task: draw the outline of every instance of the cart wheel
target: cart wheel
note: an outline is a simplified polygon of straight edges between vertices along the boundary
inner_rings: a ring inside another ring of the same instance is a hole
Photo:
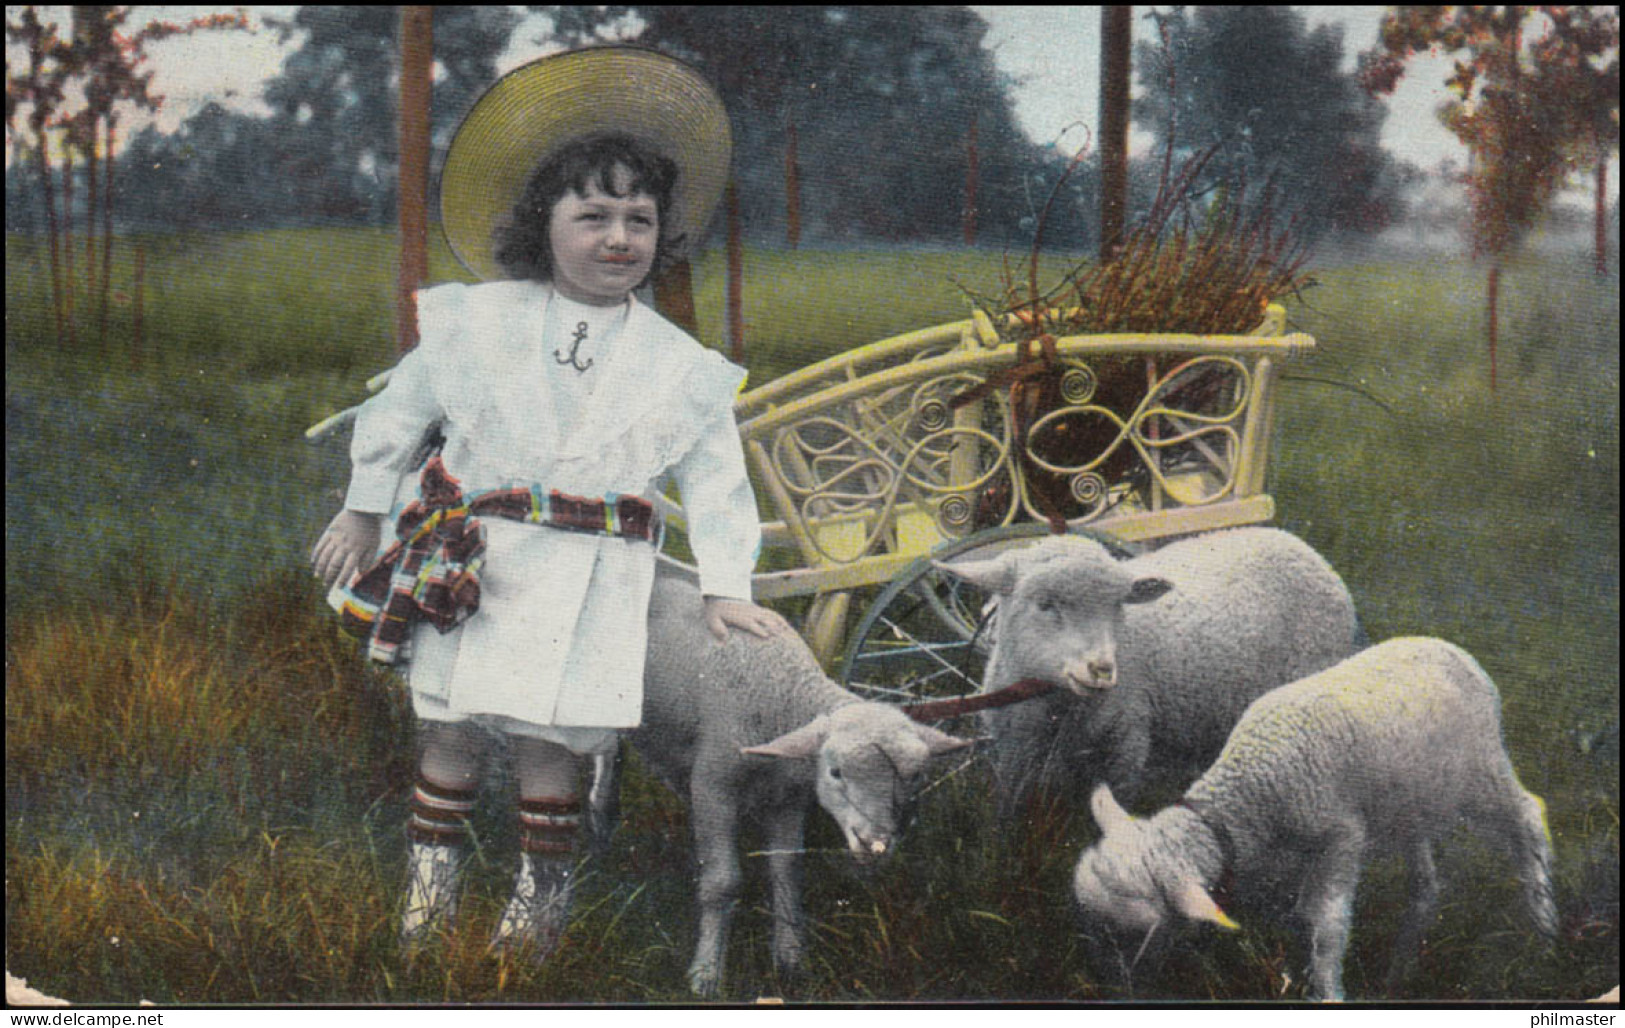
[[[902,703],[929,697],[968,695],[980,690],[983,664],[991,644],[983,627],[983,608],[988,597],[979,587],[939,570],[932,562],[990,558],[1006,550],[1035,544],[1051,534],[1045,523],[1024,523],[990,529],[944,545],[906,567],[878,596],[864,613],[850,638],[842,664],[841,683],[865,698]],[[1116,540],[1096,530],[1074,529],[1072,533],[1097,539],[1122,557],[1128,555]]]

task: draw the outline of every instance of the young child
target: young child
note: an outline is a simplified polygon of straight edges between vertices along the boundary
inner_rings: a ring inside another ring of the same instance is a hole
[[[612,47],[546,57],[504,77],[476,105],[453,141],[442,180],[442,227],[459,258],[486,282],[437,286],[419,294],[420,343],[357,414],[347,500],[313,550],[313,569],[330,586],[349,583],[344,612],[371,627],[371,654],[390,663],[406,659],[423,748],[408,830],[410,875],[401,929],[403,944],[412,946],[453,917],[486,731],[506,734],[518,765],[521,865],[492,943],[546,958],[567,922],[580,817],[580,758],[614,751],[619,732],[639,724],[646,614],[660,532],[647,498],[667,474],[681,491],[712,633],[724,640],[730,627],[765,635],[787,629],[783,618],[748,601],[760,526],[731,409],[744,373],[645,307],[632,295],[684,239],[703,230],[726,175],[730,147],[726,115],[712,90],[688,66],[649,51]],[[398,487],[431,430],[444,442],[410,489],[419,495],[393,525],[399,541],[372,570]]]

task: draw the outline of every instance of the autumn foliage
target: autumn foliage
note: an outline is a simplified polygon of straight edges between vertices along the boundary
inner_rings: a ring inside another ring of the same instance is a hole
[[[201,15],[181,24],[154,20],[133,31],[125,30],[132,8],[126,5],[72,5],[70,35],[65,38],[55,24],[42,20],[39,6],[8,8],[7,39],[28,49],[26,70],[8,70],[6,85],[6,128],[19,154],[32,153],[49,235],[55,321],[59,345],[75,340],[74,183],[81,180],[86,188],[83,225],[85,295],[94,301],[99,331],[105,334],[111,269],[114,154],[121,108],[157,112],[165,98],[152,92],[153,71],[143,69],[149,44],[174,36],[209,30],[249,28],[246,13]],[[85,162],[82,179],[74,170],[75,159]],[[19,118],[26,110],[26,134],[18,128]],[[62,203],[59,218],[55,194],[60,188]],[[53,153],[61,160],[60,173],[54,169]]]
[[[1568,175],[1577,168],[1596,168],[1597,272],[1606,273],[1604,214],[1607,159],[1618,148],[1619,26],[1617,6],[1396,6],[1385,19],[1377,48],[1361,56],[1361,79],[1368,90],[1379,95],[1393,92],[1410,57],[1427,51],[1456,57],[1447,85],[1454,97],[1439,112],[1442,121],[1469,149],[1473,159],[1467,180],[1474,254],[1490,261],[1487,282],[1490,385],[1495,389],[1496,305],[1501,259],[1514,250],[1544,212]]]

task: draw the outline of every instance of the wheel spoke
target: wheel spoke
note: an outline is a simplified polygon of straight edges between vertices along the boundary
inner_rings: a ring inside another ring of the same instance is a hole
[[[918,700],[918,696],[910,690],[876,685],[854,681],[849,683],[849,687],[854,690],[894,697],[905,700]]]
[[[942,668],[963,680],[974,688],[978,684],[952,664],[945,660],[936,652],[934,647],[922,643],[900,625],[883,616],[879,619],[898,636],[914,644],[918,650],[939,664]]]

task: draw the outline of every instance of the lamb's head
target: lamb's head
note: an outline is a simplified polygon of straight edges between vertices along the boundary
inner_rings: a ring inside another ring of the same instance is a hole
[[[1201,884],[1197,872],[1176,846],[1167,846],[1152,823],[1133,818],[1117,804],[1108,786],[1100,785],[1091,797],[1091,808],[1103,837],[1081,855],[1073,876],[1074,897],[1083,913],[1127,933],[1149,933],[1172,916],[1215,923],[1230,929],[1238,926],[1219,908]]]
[[[1012,550],[991,559],[936,565],[942,570],[968,580],[993,596],[998,626],[983,685],[992,690],[1026,678],[1038,678],[1064,685],[1080,697],[1117,685],[1119,668],[1117,649],[1127,606],[1156,600],[1173,587],[1165,578],[1136,572],[1135,561],[1118,561],[1096,540],[1067,535],[1024,550]]]
[[[905,824],[930,760],[934,756],[968,746],[972,743],[911,720],[897,708],[877,701],[843,705],[764,745],[743,748],[744,753],[778,758],[816,760],[816,789],[819,802],[841,828],[853,857],[866,864],[892,851]]]

